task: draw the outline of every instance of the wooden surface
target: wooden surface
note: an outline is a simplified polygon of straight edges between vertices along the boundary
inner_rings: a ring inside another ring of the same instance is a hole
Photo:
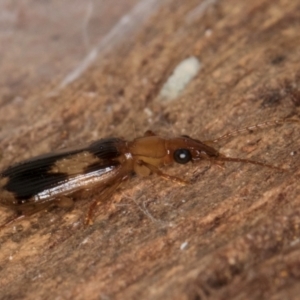
[[[164,171],[194,180],[191,186],[180,186],[153,176],[146,178],[135,177],[118,191],[112,199],[104,199],[93,225],[86,229],[82,228],[82,221],[88,206],[88,199],[79,200],[71,211],[55,208],[48,212],[40,213],[0,232],[0,299],[281,299],[300,299],[300,207],[299,184],[300,142],[299,125],[287,124],[239,136],[220,144],[220,151],[227,155],[259,160],[289,169],[287,174],[261,167],[237,163],[227,163],[222,167],[214,165],[207,171],[208,163],[171,167]],[[90,68],[75,81],[58,90],[63,77],[54,73],[40,84],[21,83],[28,78],[20,75],[18,82],[1,80],[0,129],[1,169],[25,158],[67,146],[72,146],[107,136],[116,136],[132,139],[149,129],[166,136],[186,134],[199,139],[209,140],[236,128],[282,117],[299,118],[300,92],[300,4],[299,0],[207,1],[188,0],[184,1],[165,1],[155,13],[132,34],[103,57],[95,60]],[[202,63],[200,71],[175,100],[165,101],[159,97],[160,90],[178,64],[192,55]],[[13,78],[10,69],[18,73],[17,62],[13,60],[5,61],[5,73],[2,68],[1,78]],[[1,208],[0,217],[3,222],[12,212]],[[36,52],[37,59],[47,57],[47,52]]]

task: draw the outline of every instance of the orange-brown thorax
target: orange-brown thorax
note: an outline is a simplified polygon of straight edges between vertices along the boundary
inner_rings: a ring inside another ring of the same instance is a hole
[[[209,157],[217,157],[220,153],[213,148],[197,140],[187,137],[180,137],[167,139],[157,136],[147,136],[139,138],[127,143],[127,148],[128,156],[132,159],[134,172],[141,176],[148,176],[152,171],[145,165],[150,165],[159,168],[159,167],[169,165],[176,161],[174,158],[174,154],[177,150],[184,149],[189,151],[191,160],[195,161],[205,157],[206,159]]]

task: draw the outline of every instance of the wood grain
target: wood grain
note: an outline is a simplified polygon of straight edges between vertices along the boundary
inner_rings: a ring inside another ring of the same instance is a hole
[[[227,155],[260,160],[291,170],[285,174],[257,166],[228,162],[221,168],[215,165],[206,171],[207,164],[178,166],[164,170],[193,180],[193,185],[183,187],[156,177],[142,178],[135,177],[100,207],[94,224],[86,229],[82,229],[82,221],[89,199],[78,201],[73,210],[54,209],[46,213],[40,213],[0,232],[0,299],[275,299],[298,299],[300,292],[300,199],[299,194],[300,130],[294,123],[239,136],[220,145],[220,151]],[[199,139],[210,140],[233,129],[271,119],[286,117],[298,118],[300,98],[300,2],[287,0],[217,1],[205,1],[206,6],[195,0],[181,1],[166,1],[150,20],[143,25],[136,34],[98,61],[75,81],[53,95],[58,78],[51,78],[53,83],[32,87],[24,93],[23,101],[0,100],[1,154],[1,169],[22,159],[66,146],[72,146],[107,136],[123,137],[130,140],[150,129],[165,136],[186,134]],[[184,59],[191,56],[198,58],[203,67],[178,98],[164,103],[158,96],[161,88],[177,65]],[[10,215],[11,211],[1,210],[0,215],[2,221]]]

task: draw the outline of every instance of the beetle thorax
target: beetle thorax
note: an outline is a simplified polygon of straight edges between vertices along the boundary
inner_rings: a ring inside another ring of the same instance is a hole
[[[166,164],[168,160],[168,152],[165,146],[165,139],[157,136],[148,136],[136,139],[133,141],[128,143],[128,149],[132,156],[134,163],[134,171],[139,175],[143,176],[147,176],[152,172],[144,165],[150,165],[155,167],[159,167]]]

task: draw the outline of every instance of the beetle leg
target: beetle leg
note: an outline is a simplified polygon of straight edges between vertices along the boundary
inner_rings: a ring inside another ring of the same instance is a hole
[[[62,196],[62,197],[58,198],[60,199],[55,200],[55,205],[59,206],[57,207],[66,208],[72,208],[74,206],[74,202],[72,198]]]
[[[7,226],[12,224],[18,221],[19,220],[24,218],[26,216],[23,214],[18,214],[16,215],[11,218],[10,218],[7,220],[2,224],[1,223],[0,230],[0,231]]]
[[[64,208],[70,208],[72,207],[74,203],[72,199],[67,197],[61,197],[59,198],[50,200],[36,204],[31,202],[20,205],[20,207],[16,207],[18,213],[14,216],[5,221],[4,223],[0,225],[0,231],[7,226],[20,220],[26,217],[30,216],[34,214],[50,207],[51,206],[56,206]]]
[[[39,203],[37,206],[35,203],[26,203],[20,206],[17,210],[17,215],[14,216],[5,221],[4,223],[0,225],[0,231],[7,226],[12,224],[24,218],[32,215],[55,204],[55,200],[50,200],[52,201],[47,201],[43,203]]]
[[[95,212],[97,208],[102,202],[111,198],[116,189],[121,185],[121,183],[128,179],[128,176],[124,176],[118,178],[110,185],[105,186],[100,192],[96,199],[93,200],[90,205],[84,221],[84,225],[86,226],[94,224],[93,223],[93,218],[95,214]]]
[[[93,199],[90,205],[84,221],[84,225],[86,226],[94,224],[93,223],[94,216],[98,206],[102,203],[101,202],[106,200],[110,198],[120,183],[118,181],[118,183],[108,187],[104,188],[101,192],[99,196],[98,195],[96,199]]]
[[[156,174],[166,180],[169,180],[178,183],[186,185],[186,184],[190,184],[190,182],[179,177],[174,176],[164,173],[158,168],[141,160],[137,162],[139,163],[139,164],[144,166],[148,168],[151,172]]]

